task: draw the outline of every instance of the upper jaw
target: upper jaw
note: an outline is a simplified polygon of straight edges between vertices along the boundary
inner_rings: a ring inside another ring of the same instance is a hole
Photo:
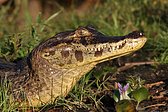
[[[106,51],[115,51],[121,49],[126,46],[129,47],[127,48],[124,49],[127,50],[129,48],[131,49],[131,47],[133,51],[135,49],[133,48],[138,49],[138,45],[140,49],[141,47],[139,46],[143,46],[145,43],[147,39],[145,37],[141,37],[139,38],[134,39],[128,38],[126,38],[121,40],[117,42],[113,41],[112,42],[108,41],[103,43],[92,44],[84,46],[82,49],[83,50],[88,52],[92,52],[92,51],[94,52],[103,50]]]

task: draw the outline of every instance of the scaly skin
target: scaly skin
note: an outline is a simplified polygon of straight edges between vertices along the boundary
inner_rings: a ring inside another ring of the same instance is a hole
[[[120,57],[133,52],[139,49],[145,45],[146,39],[143,33],[135,31],[125,36],[106,36],[101,33],[97,31],[92,27],[86,26],[88,27],[80,27],[73,31],[69,31],[60,33],[49,39],[39,44],[28,56],[28,57],[16,63],[5,63],[0,62],[0,76],[4,81],[4,77],[12,83],[11,91],[16,101],[23,102],[24,99],[28,99],[25,101],[31,106],[39,106],[46,103],[49,103],[59,96],[66,96],[80,78],[92,69],[93,69],[96,64],[119,57]]]

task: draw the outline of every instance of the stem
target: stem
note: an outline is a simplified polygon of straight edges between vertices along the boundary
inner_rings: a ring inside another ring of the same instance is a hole
[[[136,106],[136,110],[138,110],[138,107],[140,102],[138,100],[138,102]]]

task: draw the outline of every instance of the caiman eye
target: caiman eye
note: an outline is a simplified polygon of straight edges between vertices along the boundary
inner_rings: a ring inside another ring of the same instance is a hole
[[[86,28],[82,27],[79,27],[75,32],[75,33],[78,37],[82,37],[91,36],[92,35],[91,32],[89,32]]]

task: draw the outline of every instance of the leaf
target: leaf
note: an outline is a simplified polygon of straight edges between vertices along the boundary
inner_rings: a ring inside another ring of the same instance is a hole
[[[144,87],[142,87],[132,92],[133,97],[140,103],[142,101],[146,99],[147,99],[149,94],[147,89]]]
[[[119,90],[114,90],[113,98],[117,103],[120,99],[120,95]]]

